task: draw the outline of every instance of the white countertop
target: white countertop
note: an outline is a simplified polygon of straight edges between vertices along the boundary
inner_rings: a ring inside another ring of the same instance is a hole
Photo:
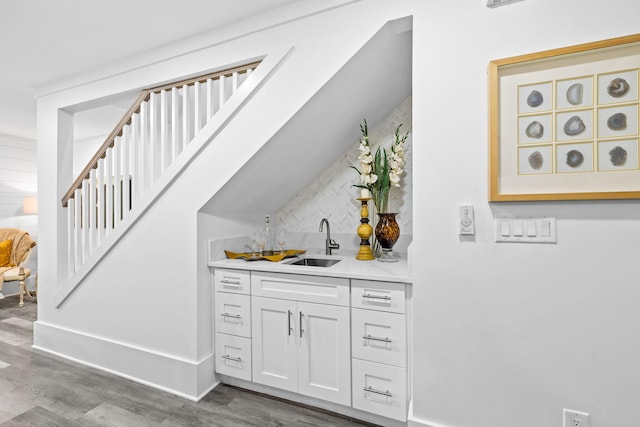
[[[329,267],[315,267],[292,265],[286,264],[298,258],[289,258],[279,262],[273,262],[265,260],[255,261],[246,261],[242,259],[223,259],[209,262],[208,267],[284,273],[332,277],[406,283],[412,283],[412,279],[409,275],[408,263],[406,258],[402,258],[397,262],[380,262],[376,260],[368,261],[356,260],[354,256],[305,254],[301,257],[340,259],[341,261]]]

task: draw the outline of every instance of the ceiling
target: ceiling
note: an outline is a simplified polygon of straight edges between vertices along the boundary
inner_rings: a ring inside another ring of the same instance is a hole
[[[0,51],[3,55],[0,70],[0,134],[31,139],[36,139],[36,103],[34,97],[37,88],[135,56],[141,53],[248,17],[298,0],[43,0],[0,0]],[[112,114],[121,114],[114,105]]]

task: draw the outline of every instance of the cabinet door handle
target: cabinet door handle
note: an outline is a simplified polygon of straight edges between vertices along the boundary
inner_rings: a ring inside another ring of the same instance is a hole
[[[292,329],[291,326],[291,318],[292,312],[289,310],[287,310],[288,314],[288,334],[290,337]]]
[[[390,303],[391,301],[391,297],[389,296],[380,296],[374,295],[367,293],[366,293],[362,295],[362,298],[369,299],[373,299],[382,300],[387,303]]]
[[[240,280],[236,280],[222,279],[221,282],[222,284],[227,285],[239,286],[241,285],[241,281]]]
[[[235,315],[231,314],[224,312],[226,313],[221,313],[220,316],[223,317],[228,318],[241,319],[242,316],[238,314],[239,315]]]
[[[388,390],[384,391],[376,390],[369,386],[365,387],[362,389],[366,392],[369,392],[385,396],[390,397],[394,396]]]
[[[364,334],[363,339],[368,340],[378,341],[387,343],[391,343],[392,341],[390,338],[386,337],[385,338],[377,337],[369,335],[365,335]]]
[[[242,361],[241,357],[233,357],[229,355],[222,355],[224,356],[220,356],[224,359],[236,362],[242,362]]]
[[[303,314],[300,310],[299,315],[299,320],[300,328],[299,337],[302,338],[304,330],[303,329]]]

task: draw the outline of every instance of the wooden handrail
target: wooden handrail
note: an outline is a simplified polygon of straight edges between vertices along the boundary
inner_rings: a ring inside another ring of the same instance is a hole
[[[124,127],[131,123],[133,115],[139,112],[142,103],[148,100],[152,93],[159,93],[165,90],[193,85],[197,82],[205,82],[210,79],[218,79],[223,76],[227,77],[237,73],[245,73],[249,70],[257,67],[261,61],[255,62],[224,70],[174,82],[164,85],[155,87],[148,89],[144,89],[114,128],[89,162],[74,181],[61,200],[63,207],[67,207],[69,200],[75,196],[75,190],[82,188],[83,181],[89,178],[91,170],[97,168],[99,160],[105,157],[108,149],[114,146],[116,138],[122,135]]]

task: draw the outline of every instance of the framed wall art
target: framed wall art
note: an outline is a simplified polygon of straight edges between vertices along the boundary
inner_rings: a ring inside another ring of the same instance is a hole
[[[623,37],[491,61],[489,67],[489,144],[490,152],[489,201],[621,199],[640,198],[640,34]]]

